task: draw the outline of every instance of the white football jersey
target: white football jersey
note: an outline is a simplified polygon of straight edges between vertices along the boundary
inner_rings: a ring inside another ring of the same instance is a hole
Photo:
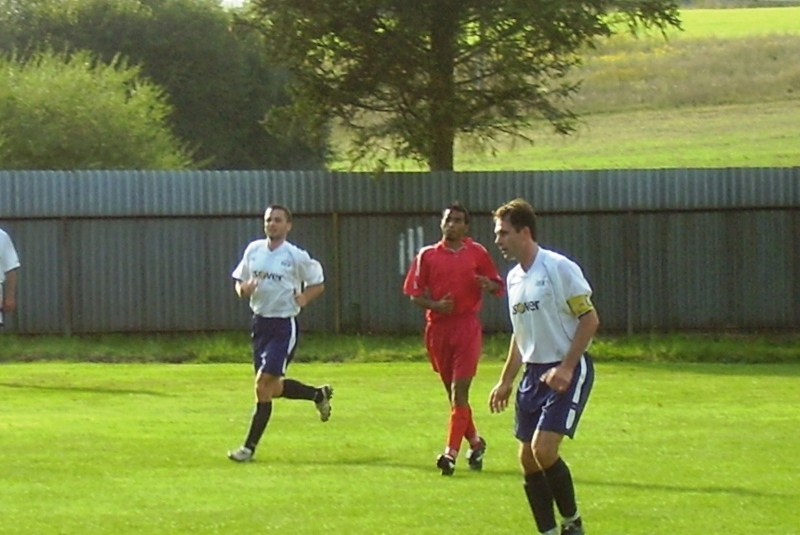
[[[5,282],[5,273],[20,267],[18,255],[8,234],[0,228],[0,283]]]
[[[240,281],[246,281],[256,277],[259,281],[255,291],[250,297],[250,306],[254,314],[266,317],[294,317],[301,311],[293,296],[302,291],[305,285],[316,285],[324,282],[324,276],[321,264],[316,260],[312,259],[306,251],[285,240],[276,250],[269,250],[267,239],[261,239],[252,242],[247,246],[241,260],[232,273],[233,278]]]
[[[517,345],[524,363],[545,363],[560,362],[568,351],[579,321],[578,317],[592,309],[590,298],[592,291],[580,268],[575,262],[560,254],[540,247],[530,269],[526,273],[518,263],[507,275],[507,287],[510,316]]]
[[[0,228],[0,326],[3,322],[2,308],[3,290],[3,284],[5,281],[6,273],[20,267],[18,255],[8,234]]]

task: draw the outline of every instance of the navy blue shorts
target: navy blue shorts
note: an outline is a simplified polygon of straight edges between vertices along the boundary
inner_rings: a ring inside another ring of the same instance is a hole
[[[594,380],[594,368],[592,360],[588,354],[584,354],[575,369],[572,381],[568,389],[563,394],[555,391],[539,379],[543,373],[561,363],[533,364],[527,365],[518,387],[516,399],[515,430],[516,438],[524,442],[530,442],[536,430],[551,431],[573,438],[579,421],[589,397]]]
[[[283,376],[293,356],[299,333],[296,318],[270,318],[254,315],[252,319],[251,332],[251,338],[253,353],[253,364],[256,375],[260,372],[275,376]]]

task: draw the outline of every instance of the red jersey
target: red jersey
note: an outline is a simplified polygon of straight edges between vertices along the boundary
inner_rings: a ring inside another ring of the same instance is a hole
[[[451,314],[442,314],[430,310],[426,310],[426,320],[430,323],[438,319],[463,315],[473,315],[479,312],[482,302],[482,290],[475,275],[482,275],[497,283],[499,288],[495,294],[500,296],[504,291],[504,283],[486,249],[469,238],[463,238],[462,247],[457,250],[448,249],[443,240],[435,244],[424,247],[420,250],[409,268],[404,282],[403,293],[409,296],[418,296],[427,295],[430,299],[438,300],[449,294],[454,304]]]

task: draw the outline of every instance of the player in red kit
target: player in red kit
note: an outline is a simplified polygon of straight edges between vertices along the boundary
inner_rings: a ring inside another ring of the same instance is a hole
[[[443,210],[441,222],[442,238],[438,243],[421,248],[408,270],[402,291],[417,305],[426,309],[425,343],[433,368],[439,375],[445,387],[451,407],[446,448],[437,459],[437,466],[443,475],[453,475],[461,443],[465,439],[469,442],[470,450],[467,456],[469,467],[474,470],[482,470],[486,441],[479,434],[474,423],[469,402],[469,391],[472,380],[476,374],[482,346],[482,327],[478,314],[481,308],[483,290],[500,297],[504,292],[504,283],[485,247],[468,237],[469,213],[461,203],[454,203]]]

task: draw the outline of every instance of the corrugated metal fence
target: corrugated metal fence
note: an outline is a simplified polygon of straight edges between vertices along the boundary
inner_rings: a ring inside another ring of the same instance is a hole
[[[533,203],[539,213],[539,242],[579,261],[595,289],[595,299],[606,331],[775,328],[798,329],[800,320],[800,167],[773,169],[705,169],[474,173],[405,173],[380,176],[316,172],[0,172],[0,225],[12,235],[21,257],[19,310],[7,320],[7,330],[20,333],[229,330],[246,329],[249,308],[233,294],[230,274],[248,241],[262,236],[262,209],[272,201],[289,205],[297,215],[290,239],[321,260],[327,272],[327,292],[300,316],[308,330],[378,332],[419,330],[423,314],[401,294],[402,275],[416,248],[439,239],[440,208],[459,199],[472,211],[472,235],[490,249],[503,273],[509,267],[492,246],[492,209],[518,195]],[[486,330],[507,330],[508,322],[503,299],[487,298],[483,314]]]

